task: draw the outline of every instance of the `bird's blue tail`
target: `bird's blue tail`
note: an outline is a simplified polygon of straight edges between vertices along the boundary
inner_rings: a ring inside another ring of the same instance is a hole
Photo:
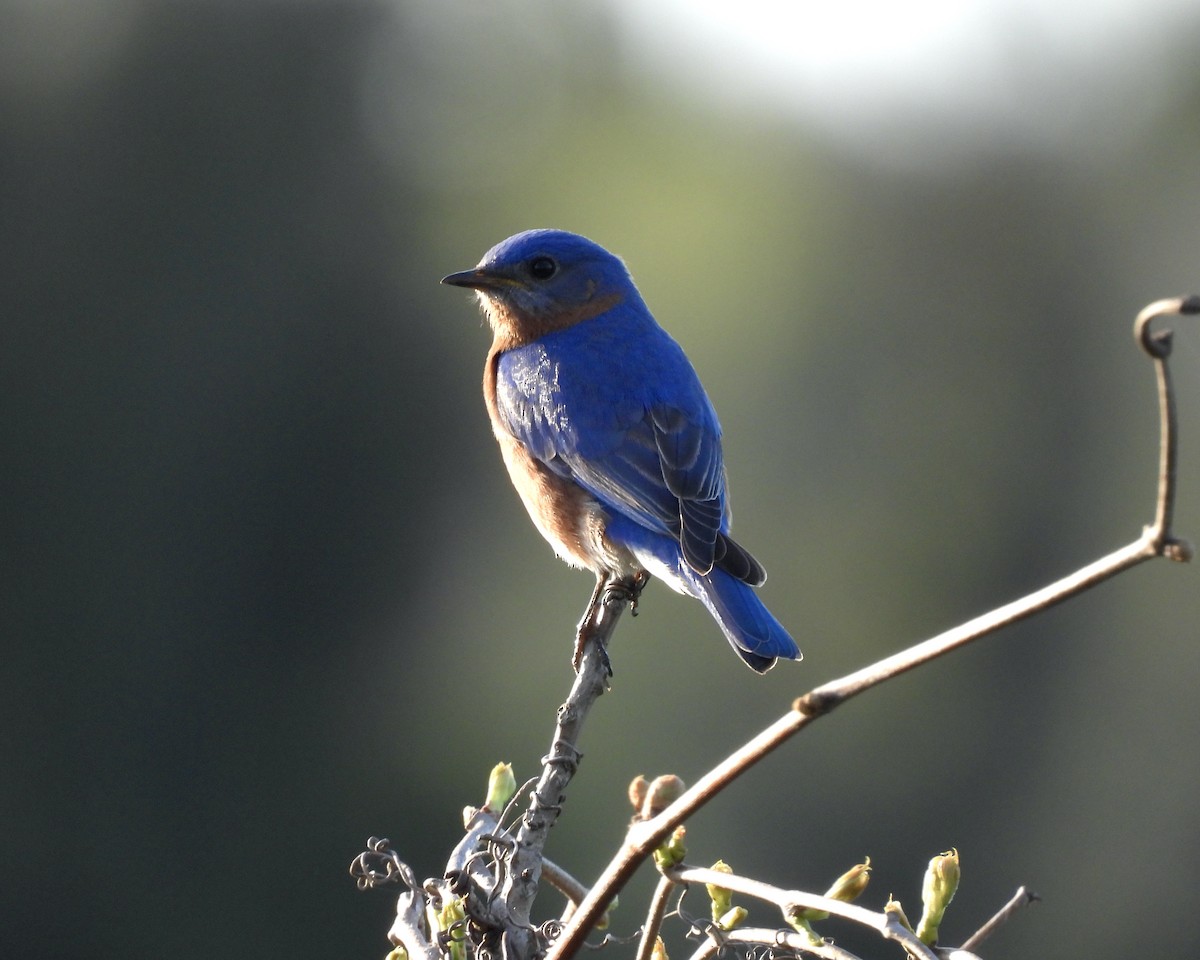
[[[714,566],[707,575],[700,575],[685,562],[678,541],[617,515],[610,520],[606,532],[611,539],[631,550],[651,573],[679,592],[700,599],[717,622],[737,655],[756,672],[765,673],[780,658],[799,660],[802,656],[795,641],[759,599],[754,587],[718,566]],[[759,583],[766,576],[753,559],[741,564],[748,572],[755,571]]]
[[[697,588],[695,594],[705,605],[718,623],[737,655],[756,672],[763,673],[773,666],[777,658],[801,659],[802,655],[796,643],[779,621],[768,610],[752,587],[718,568],[714,568],[708,575],[700,576],[689,570],[691,583]]]

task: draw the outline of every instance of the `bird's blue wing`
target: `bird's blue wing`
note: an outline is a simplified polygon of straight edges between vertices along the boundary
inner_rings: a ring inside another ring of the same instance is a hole
[[[707,573],[726,548],[720,534],[726,529],[725,490],[719,423],[690,365],[672,372],[668,401],[633,370],[591,370],[592,375],[576,382],[563,382],[567,375],[546,345],[537,343],[501,354],[497,362],[496,403],[505,427],[539,460],[560,475],[572,478],[608,507],[645,527],[677,538],[689,567]]]
[[[728,526],[725,499],[725,480],[719,428],[707,398],[702,396],[703,403],[698,411],[693,403],[691,411],[660,403],[649,411],[663,477],[668,489],[678,502],[680,544],[689,565],[699,573],[707,573],[713,566],[718,536]]]

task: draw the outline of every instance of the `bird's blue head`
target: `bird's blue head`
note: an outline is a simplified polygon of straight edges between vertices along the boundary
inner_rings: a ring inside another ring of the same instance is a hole
[[[516,234],[490,249],[475,268],[446,276],[441,283],[475,289],[496,335],[506,347],[527,343],[553,330],[562,329],[604,313],[621,303],[640,298],[627,269],[619,258],[584,237],[561,230],[537,229]]]

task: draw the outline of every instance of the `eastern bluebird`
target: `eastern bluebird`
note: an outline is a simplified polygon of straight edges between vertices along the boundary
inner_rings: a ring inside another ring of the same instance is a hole
[[[765,673],[779,657],[801,659],[797,644],[751,589],[766,581],[763,566],[731,538],[720,425],[713,407],[683,350],[654,320],[622,261],[591,241],[568,232],[541,229],[520,233],[491,248],[474,269],[448,275],[442,283],[475,289],[495,336],[484,368],[483,397],[512,482],[537,528],[565,562],[597,573],[597,594],[609,583],[643,584],[651,572],[681,593],[701,599],[738,655],[753,670]]]

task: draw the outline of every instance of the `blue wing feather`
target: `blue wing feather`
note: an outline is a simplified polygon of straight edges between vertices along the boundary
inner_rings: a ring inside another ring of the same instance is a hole
[[[497,370],[497,404],[504,426],[541,461],[561,475],[571,477],[608,508],[656,532],[665,533],[678,540],[689,565],[703,574],[713,567],[721,534],[728,528],[719,421],[695,373],[677,345],[656,324],[649,338],[643,329],[638,338],[611,335],[598,340],[588,328],[600,319],[555,333],[500,355]],[[670,400],[654,395],[669,383]]]

